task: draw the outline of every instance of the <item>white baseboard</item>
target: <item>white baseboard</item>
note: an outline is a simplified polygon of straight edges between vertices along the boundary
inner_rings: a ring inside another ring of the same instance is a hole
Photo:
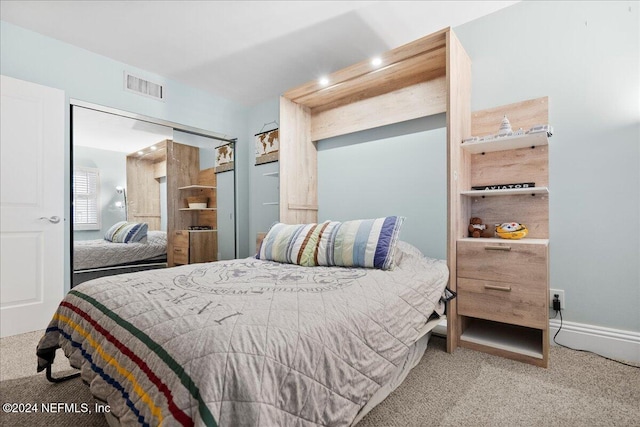
[[[640,363],[640,332],[627,331],[591,325],[577,323],[573,322],[563,321],[562,328],[555,340],[560,344],[576,349],[587,350],[612,359]],[[551,345],[555,345],[553,338],[560,326],[560,319],[551,319],[549,331]]]
[[[578,323],[573,322],[563,321],[562,329],[556,338],[556,342],[571,348],[590,351],[597,354],[610,358],[618,360],[640,363],[640,332],[628,331]],[[560,326],[560,319],[551,319],[549,326],[549,337],[551,345],[555,345],[553,338]],[[439,325],[434,328],[433,333],[437,335],[446,336],[446,318]]]

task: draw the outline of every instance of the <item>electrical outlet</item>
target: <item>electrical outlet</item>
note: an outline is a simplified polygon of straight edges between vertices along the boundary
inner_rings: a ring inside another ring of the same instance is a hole
[[[559,296],[560,304],[561,309],[565,310],[565,297],[564,290],[550,289],[549,292],[549,298],[550,296],[549,305],[550,309],[552,309],[554,296],[555,295],[557,294]]]

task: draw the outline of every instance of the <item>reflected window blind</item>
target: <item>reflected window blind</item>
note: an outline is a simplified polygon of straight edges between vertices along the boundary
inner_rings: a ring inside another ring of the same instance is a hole
[[[73,214],[74,228],[77,230],[98,230],[101,228],[100,219],[100,211],[98,206],[100,183],[100,174],[99,169],[78,167],[74,168],[73,181]]]

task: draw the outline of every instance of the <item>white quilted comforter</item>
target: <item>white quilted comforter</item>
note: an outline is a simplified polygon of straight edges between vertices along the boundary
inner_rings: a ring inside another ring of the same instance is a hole
[[[73,366],[81,368],[82,376],[98,399],[105,401],[123,425],[272,426],[348,426],[374,393],[389,379],[420,334],[420,330],[434,310],[442,314],[444,307],[440,300],[449,278],[445,261],[429,259],[407,252],[393,271],[336,267],[307,267],[263,261],[252,258],[193,265],[100,278],[77,286],[65,297],[38,346],[39,371],[53,360],[56,348],[62,348]]]
[[[148,231],[146,242],[126,243],[114,243],[103,239],[79,241],[74,241],[74,270],[80,270],[105,267],[126,264],[133,262],[156,258],[167,254],[167,241],[166,232],[162,231]]]

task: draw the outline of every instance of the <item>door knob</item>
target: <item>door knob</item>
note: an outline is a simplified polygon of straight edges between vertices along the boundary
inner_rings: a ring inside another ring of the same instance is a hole
[[[49,217],[41,217],[38,219],[43,220],[47,220],[51,223],[56,224],[60,222],[60,217],[56,216],[53,216]]]

